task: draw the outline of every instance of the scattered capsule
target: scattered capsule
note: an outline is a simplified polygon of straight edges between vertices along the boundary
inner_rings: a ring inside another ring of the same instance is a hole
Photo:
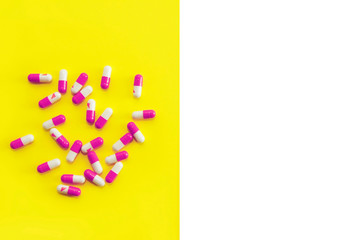
[[[101,174],[103,170],[98,157],[94,151],[90,151],[89,153],[88,151],[88,157],[89,161],[92,166],[93,170],[98,174],[100,175]]]
[[[86,144],[82,146],[81,151],[85,154],[89,153],[88,152],[93,150],[99,147],[103,144],[103,139],[100,137],[94,139],[93,140]]]
[[[110,165],[120,161],[128,158],[128,152],[126,151],[122,151],[117,153],[116,153],[105,158],[105,162]]]
[[[69,152],[66,158],[67,161],[71,163],[73,162],[79,153],[81,149],[82,145],[82,142],[80,140],[76,140],[71,147]]]
[[[76,184],[81,184],[85,183],[85,177],[82,175],[65,174],[61,176],[61,181],[65,183]]]
[[[105,182],[103,178],[102,178],[94,172],[89,169],[88,169],[84,171],[84,175],[86,178],[88,180],[99,186],[104,186],[105,184]]]
[[[79,104],[87,97],[92,93],[93,89],[91,86],[86,86],[86,87],[81,90],[81,91],[77,93],[73,96],[72,100],[74,104]]]
[[[114,143],[112,147],[114,151],[118,151],[122,149],[125,145],[129,144],[133,139],[133,137],[130,133],[126,133],[123,137],[119,138],[121,139],[119,140],[115,143]]]
[[[97,120],[95,124],[95,127],[99,129],[103,128],[103,127],[109,119],[113,113],[113,110],[110,108],[106,108],[105,110]]]
[[[112,68],[109,66],[105,66],[104,68],[102,77],[101,82],[101,88],[106,89],[109,87],[111,74]]]
[[[65,92],[66,94],[67,88],[67,76],[68,74],[67,70],[63,69],[61,71],[60,69],[59,77],[58,86],[58,90],[59,92],[64,94]]]
[[[135,124],[134,122],[129,122],[127,126],[127,127],[129,131],[134,137],[137,142],[142,143],[145,141],[145,138],[141,132]]]
[[[75,94],[79,92],[86,83],[88,79],[88,75],[85,73],[81,73],[78,78],[74,84],[71,89],[72,94]]]
[[[145,110],[141,111],[136,111],[132,113],[132,117],[134,120],[138,120],[154,118],[156,116],[156,112],[153,110]]]
[[[134,83],[133,94],[135,98],[139,98],[141,95],[143,83],[143,79],[142,75],[139,74],[135,76]]]
[[[43,125],[44,129],[47,130],[48,130],[55,127],[56,126],[61,124],[65,122],[66,120],[65,116],[63,115],[59,115],[51,119],[44,122]]]
[[[47,162],[41,164],[37,167],[37,171],[40,173],[43,173],[55,168],[59,166],[60,166],[60,159],[55,159],[51,160]]]
[[[81,194],[81,190],[79,188],[71,186],[62,185],[58,185],[57,187],[57,191],[62,194],[72,196],[79,196]]]
[[[93,124],[95,121],[95,107],[96,103],[95,100],[91,99],[89,100],[88,100],[87,104],[86,119],[88,123]]]
[[[29,74],[28,76],[28,80],[33,83],[48,83],[52,81],[52,76],[49,74]]]
[[[49,106],[61,99],[61,94],[58,92],[54,92],[54,93],[50,95],[39,101],[39,104],[40,108],[44,108]]]
[[[123,167],[123,163],[121,162],[117,162],[109,172],[106,177],[105,179],[108,183],[112,183],[115,179]]]
[[[50,131],[50,133],[53,138],[62,148],[67,149],[69,147],[69,143],[67,139],[55,128],[52,128]]]
[[[16,149],[22,147],[31,143],[34,141],[34,136],[31,134],[24,136],[15,140],[10,143],[10,145],[12,149]]]

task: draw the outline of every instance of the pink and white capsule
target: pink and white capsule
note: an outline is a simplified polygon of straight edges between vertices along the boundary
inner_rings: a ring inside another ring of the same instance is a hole
[[[58,92],[54,92],[54,93],[50,95],[39,101],[39,104],[40,108],[44,108],[49,106],[61,99],[61,94]]]
[[[123,167],[123,163],[121,162],[117,162],[109,172],[106,177],[105,179],[108,183],[112,183],[118,175],[121,170]]]
[[[48,83],[52,81],[52,75],[48,74],[29,74],[28,76],[28,80],[33,83]]]
[[[75,160],[80,151],[82,146],[82,142],[80,140],[76,140],[71,147],[69,152],[66,158],[67,161],[71,163]]]
[[[69,143],[67,139],[55,128],[52,128],[50,131],[50,133],[53,138],[62,148],[67,149],[69,147]]]
[[[141,132],[135,124],[134,122],[129,122],[127,126],[127,127],[129,131],[133,136],[137,142],[142,143],[145,141],[145,138]]]
[[[61,70],[60,71],[59,76],[58,87],[58,91],[61,93],[66,93],[67,89],[67,77],[68,73],[67,70],[63,69]]]
[[[88,75],[85,73],[81,73],[76,81],[73,85],[71,89],[72,94],[75,94],[79,92],[86,83],[88,79]]]
[[[79,92],[73,96],[72,100],[74,104],[79,104],[87,97],[92,93],[93,89],[91,86],[87,86],[84,88]]]
[[[105,184],[105,182],[103,178],[102,178],[94,172],[89,169],[88,169],[84,171],[84,175],[86,179],[90,181],[99,186],[104,186]]]
[[[98,174],[100,175],[103,171],[103,169],[99,161],[99,159],[95,152],[94,151],[90,151],[89,153],[88,151],[88,157],[89,161],[92,166],[93,170]]]
[[[129,144],[133,139],[133,136],[129,133],[127,133],[119,139],[116,143],[114,143],[112,147],[114,151],[118,151],[122,149],[125,145]]]
[[[156,112],[153,110],[145,110],[141,111],[136,111],[132,113],[132,118],[135,120],[150,119],[155,117],[156,116]]]
[[[65,183],[76,184],[81,184],[85,183],[85,177],[81,175],[65,174],[61,176],[61,181]]]
[[[109,119],[113,113],[113,110],[110,108],[106,108],[105,110],[97,120],[95,124],[95,127],[99,129],[103,128],[103,127]]]
[[[81,190],[79,188],[71,186],[62,185],[58,185],[57,187],[57,191],[62,194],[72,196],[79,196],[81,194]]]
[[[139,98],[141,95],[143,83],[143,79],[142,75],[139,74],[135,76],[134,83],[133,94],[135,98]]]
[[[87,104],[86,119],[88,123],[93,124],[95,121],[95,108],[96,104],[95,100],[91,99],[89,100],[88,100]]]
[[[106,89],[109,87],[111,74],[112,68],[109,66],[105,66],[104,68],[102,77],[101,82],[101,88]]]
[[[109,156],[105,158],[105,162],[110,165],[123,160],[128,158],[128,152],[126,151],[122,151],[120,152],[119,152],[115,154]]]
[[[24,136],[15,140],[10,143],[10,145],[12,149],[16,149],[22,147],[31,143],[34,141],[34,136],[31,134]]]
[[[56,126],[61,124],[65,122],[66,120],[66,119],[64,115],[59,115],[43,123],[43,126],[45,130],[48,130],[55,127]]]
[[[103,139],[101,137],[97,137],[99,138],[94,139],[88,143],[82,146],[81,150],[83,154],[86,154],[91,151],[99,147],[103,144]]]
[[[39,173],[43,173],[53,169],[59,166],[60,166],[60,159],[54,159],[47,162],[43,163],[39,165],[38,164],[37,170]]]

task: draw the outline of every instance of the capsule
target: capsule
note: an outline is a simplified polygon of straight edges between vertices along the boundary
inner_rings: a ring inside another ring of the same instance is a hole
[[[103,128],[103,127],[109,119],[113,113],[113,110],[110,108],[106,108],[105,110],[97,120],[95,124],[95,127],[99,129]]]
[[[15,140],[10,143],[10,145],[12,149],[16,149],[22,147],[31,143],[34,141],[34,136],[32,134],[28,134],[28,135],[22,137]]]
[[[37,167],[37,171],[40,173],[43,173],[53,169],[59,166],[60,166],[60,159],[55,159],[51,160],[47,162],[41,164]]]
[[[50,133],[53,138],[62,148],[67,149],[69,147],[69,143],[67,139],[55,128],[52,128],[50,131]]]
[[[61,94],[58,92],[54,92],[54,93],[50,95],[39,101],[39,104],[40,108],[44,108],[49,106],[61,99]]]
[[[143,83],[143,79],[142,75],[139,74],[135,76],[134,83],[133,94],[135,98],[140,98],[142,90]]]
[[[88,100],[87,104],[86,119],[89,124],[93,124],[95,121],[95,106],[96,104],[95,100],[91,99],[89,100]]]
[[[79,188],[71,186],[62,185],[58,185],[57,187],[57,191],[62,194],[72,196],[79,196],[81,194],[81,190]]]
[[[76,140],[71,147],[69,152],[66,158],[67,161],[71,163],[75,160],[80,151],[82,146],[82,142],[80,140]]]
[[[63,115],[59,115],[43,123],[43,126],[45,130],[48,130],[65,122],[66,120],[65,116]]]
[[[115,154],[109,156],[105,158],[105,162],[110,165],[120,161],[128,158],[128,152],[126,151],[122,151],[120,152],[119,152]]]
[[[106,89],[109,87],[111,74],[112,68],[109,66],[105,66],[104,68],[102,77],[101,82],[101,88]]]
[[[119,140],[115,143],[114,143],[112,147],[114,151],[118,151],[122,149],[125,145],[129,144],[133,139],[133,137],[130,133],[126,133],[123,137],[119,138],[121,139]]]
[[[145,138],[141,132],[135,124],[134,122],[129,122],[127,126],[127,127],[129,131],[133,136],[137,142],[142,143],[145,141]]]
[[[103,144],[103,139],[101,137],[97,137],[99,138],[94,139],[88,143],[82,146],[81,150],[83,154],[87,154],[88,152],[93,150],[99,147]]]
[[[123,167],[123,163],[121,162],[117,162],[109,172],[106,177],[105,179],[108,183],[112,183],[115,179]]]
[[[52,80],[52,75],[48,74],[29,74],[28,76],[28,80],[33,83],[50,83]]]
[[[84,88],[79,92],[73,96],[72,100],[74,104],[79,104],[88,96],[92,93],[93,89],[91,86],[87,86]]]
[[[88,79],[88,75],[85,73],[81,73],[76,81],[73,85],[71,89],[72,94],[75,94],[79,92],[86,83]]]
[[[141,111],[136,111],[132,113],[132,118],[135,120],[150,119],[155,117],[156,116],[156,112],[153,110],[145,110]]]
[[[105,182],[103,178],[102,178],[94,172],[89,169],[88,169],[84,171],[84,175],[87,180],[94,183],[95,184],[102,187],[103,186],[105,185]]]
[[[94,151],[90,151],[89,153],[88,151],[88,157],[89,161],[92,166],[93,170],[98,174],[100,175],[101,174],[103,170],[98,157]]]
[[[81,184],[85,183],[85,177],[81,175],[65,174],[61,176],[61,181],[65,183],[76,184]]]

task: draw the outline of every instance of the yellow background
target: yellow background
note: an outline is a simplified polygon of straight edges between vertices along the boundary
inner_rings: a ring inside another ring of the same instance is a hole
[[[179,238],[179,12],[179,1],[165,0],[76,1],[62,0],[58,1],[3,1],[0,10],[1,34],[0,42],[1,62],[1,168],[0,229],[1,239],[104,239],[111,237],[118,239],[143,239],[170,240]],[[124,167],[115,181],[100,188],[87,181],[81,188],[81,197],[73,198],[58,194],[56,188],[62,174],[82,174],[84,170],[91,167],[86,156],[80,154],[72,165],[65,160],[68,151],[62,150],[42,127],[43,122],[62,113],[67,119],[65,124],[57,128],[72,144],[77,138],[86,143],[98,136],[104,137],[104,145],[96,151],[104,169],[103,178],[112,167],[104,163],[105,156],[113,154],[112,145],[127,132],[126,124],[131,120],[131,112],[143,109],[154,109],[158,113],[154,120],[135,121],[147,140],[142,144],[132,143],[124,149],[129,152],[129,160],[123,161]],[[106,107],[113,108],[114,114],[102,130],[97,130],[85,121],[86,101],[78,106],[72,105],[70,88],[81,72],[89,74],[88,84],[95,89],[90,97],[96,100],[97,118]],[[38,101],[56,90],[60,69],[68,69],[68,92],[54,105],[44,110],[38,107]],[[27,81],[28,73],[50,73],[54,77],[51,84],[34,85]],[[36,137],[34,143],[21,149],[12,150],[9,145],[12,140],[30,133]],[[37,165],[55,158],[61,158],[61,167],[40,175],[36,170]],[[135,74],[142,74],[144,78],[143,94],[139,100],[132,96],[133,82]],[[111,65],[112,71],[110,87],[106,91],[99,88],[104,65]]]

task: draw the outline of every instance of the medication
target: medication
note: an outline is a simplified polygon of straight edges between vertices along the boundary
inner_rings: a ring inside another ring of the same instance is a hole
[[[65,174],[61,176],[61,181],[65,183],[76,184],[81,184],[85,183],[85,177],[81,175]]]
[[[96,103],[95,100],[91,99],[89,100],[88,100],[87,104],[86,119],[88,123],[93,124],[95,121],[95,107]]]
[[[61,94],[58,92],[54,92],[54,93],[50,95],[39,101],[39,104],[40,108],[44,108],[49,106],[61,99]]]
[[[120,161],[128,158],[128,152],[126,151],[122,151],[120,152],[119,152],[115,154],[109,156],[105,158],[105,162],[110,165]]]
[[[153,110],[145,110],[141,111],[136,111],[132,113],[132,118],[135,120],[150,119],[155,117],[156,116],[156,112]]]
[[[88,75],[85,73],[81,73],[76,81],[73,85],[71,89],[72,94],[75,94],[79,92],[86,83],[88,79]]]
[[[48,130],[65,122],[66,120],[65,116],[63,115],[59,115],[43,123],[43,126],[45,130]]]
[[[102,178],[94,172],[89,169],[88,169],[84,171],[84,175],[86,179],[90,181],[99,186],[104,186],[105,184],[105,182],[103,178]]]
[[[66,158],[67,161],[71,163],[75,160],[80,151],[82,146],[82,142],[80,140],[76,140],[71,147],[69,152]]]
[[[123,137],[119,138],[121,139],[119,140],[114,144],[113,145],[112,147],[114,151],[118,151],[122,149],[125,145],[129,144],[133,139],[133,137],[130,133],[126,133]]]
[[[59,166],[60,166],[60,159],[55,159],[51,160],[47,162],[41,164],[37,167],[37,171],[40,173],[43,173],[53,169]]]
[[[12,149],[16,149],[22,147],[31,143],[34,141],[34,136],[31,134],[24,136],[15,140],[10,143],[10,145]]]
[[[104,68],[102,77],[101,82],[101,88],[106,89],[108,88],[110,83],[110,79],[112,68],[109,66],[105,66]]]
[[[145,141],[145,138],[138,128],[135,124],[134,122],[129,122],[131,123],[128,123],[127,127],[129,131],[134,137],[137,142],[142,143]]]
[[[57,191],[62,194],[72,196],[79,196],[81,194],[81,190],[79,188],[71,186],[62,185],[58,185],[57,187]]]
[[[114,111],[110,108],[106,108],[105,110],[97,120],[95,124],[95,127],[99,129],[101,129],[106,123],[111,116],[113,112]]]
[[[73,96],[72,100],[74,104],[80,104],[85,98],[91,94],[93,90],[91,86],[87,86],[84,88],[79,92]]]
[[[122,162],[117,162],[109,172],[106,177],[105,179],[108,183],[112,183],[115,179],[123,167],[123,166]]]
[[[82,146],[81,151],[85,154],[89,153],[88,152],[93,150],[99,147],[103,144],[103,139],[100,137],[97,138]]]
[[[60,69],[59,77],[58,86],[58,90],[59,92],[64,94],[65,92],[66,94],[67,88],[67,74],[68,76],[67,70],[63,69],[61,71]]]
[[[143,83],[143,79],[142,75],[139,74],[135,76],[134,83],[133,94],[135,98],[139,98],[141,95]]]
[[[67,149],[69,147],[69,143],[67,139],[55,128],[52,128],[50,131],[50,133],[53,138],[62,148]]]
[[[88,157],[89,161],[92,166],[93,170],[98,174],[100,175],[101,174],[103,170],[101,165],[99,161],[99,159],[94,151],[90,151],[89,153],[88,151]]]
[[[49,74],[29,74],[28,76],[28,80],[33,83],[48,83],[52,81],[52,76]]]

